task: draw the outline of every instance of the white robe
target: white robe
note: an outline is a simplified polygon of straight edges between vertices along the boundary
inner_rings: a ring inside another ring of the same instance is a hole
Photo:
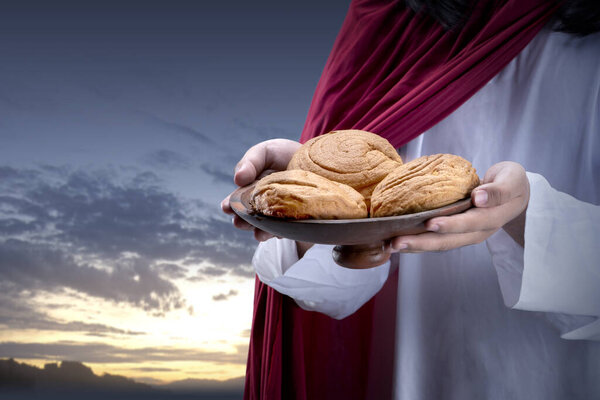
[[[531,187],[531,195],[526,215],[524,250],[501,229],[484,243],[448,251],[400,255],[395,376],[395,399],[600,399],[600,206],[600,33],[581,38],[545,29],[496,77],[451,115],[399,150],[405,161],[427,154],[453,153],[472,161],[481,178],[490,166],[504,160],[516,161],[525,167]],[[298,261],[294,241],[272,239],[259,245],[253,261],[259,277],[264,283],[295,299],[301,307],[341,318],[351,314],[375,294],[387,279],[390,263],[368,270],[350,270],[337,266],[331,258],[331,245],[315,245]]]

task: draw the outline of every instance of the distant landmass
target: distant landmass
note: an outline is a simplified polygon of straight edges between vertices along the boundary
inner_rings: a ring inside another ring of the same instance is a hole
[[[188,379],[174,382],[164,385],[153,385],[137,382],[132,379],[117,375],[107,374],[100,376],[94,374],[91,368],[80,362],[72,361],[63,361],[59,363],[49,363],[40,368],[23,363],[17,362],[13,359],[0,359],[0,399],[20,400],[39,399],[71,399],[94,400],[98,399],[131,400],[144,399],[153,400],[174,399],[178,400],[191,399],[201,400],[205,399],[226,400],[242,399],[243,393],[244,378],[240,377],[224,381],[197,379]]]
[[[240,377],[222,381],[217,380],[195,379],[187,379],[173,382],[168,384],[154,386],[161,388],[168,389],[181,392],[186,391],[209,390],[221,390],[225,389],[230,390],[235,390],[239,392],[243,392],[245,380],[245,377]]]

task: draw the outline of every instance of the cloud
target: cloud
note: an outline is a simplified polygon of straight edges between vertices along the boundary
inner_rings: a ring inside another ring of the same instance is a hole
[[[241,332],[240,336],[246,338],[250,338],[251,334],[251,330],[250,329],[246,329]]]
[[[189,257],[208,259],[228,267],[247,263],[256,244],[250,235],[233,228],[227,219],[214,217],[201,218],[197,208],[203,204],[193,204],[161,188],[159,180],[151,174],[138,174],[129,181],[122,184],[118,183],[118,178],[105,171],[88,172],[79,170],[64,173],[59,177],[42,177],[34,175],[22,192],[8,196],[2,192],[8,192],[12,185],[10,178],[5,180],[6,190],[0,185],[0,210],[4,207],[13,210],[1,219],[12,230],[0,231],[0,235],[11,236],[13,231],[25,234],[43,236],[49,241],[62,243],[77,251],[103,258],[117,259],[126,252],[150,259],[181,260]],[[22,177],[30,174],[13,171],[13,175],[18,174]],[[56,180],[55,184],[50,183],[52,178]]]
[[[187,269],[176,264],[170,263],[161,263],[157,264],[155,268],[160,275],[170,279],[181,279],[186,277],[188,271]]]
[[[177,369],[172,368],[156,367],[135,367],[130,369],[132,370],[144,372],[169,372],[180,371]]]
[[[235,276],[246,278],[254,278],[255,276],[255,272],[254,268],[250,265],[240,265],[239,267],[231,271],[230,273]]]
[[[0,182],[10,181],[11,185],[16,185],[21,188],[28,185],[28,183],[35,179],[39,176],[39,172],[29,169],[25,170],[12,168],[7,166],[0,166]]]
[[[84,171],[46,166],[36,170],[23,170],[6,167],[0,168],[0,175],[5,178],[0,182],[0,280],[16,293],[23,290],[51,290],[69,288],[85,294],[118,302],[125,302],[159,314],[185,305],[177,288],[170,280],[186,277],[186,269],[179,266],[178,261],[196,260],[214,265],[214,269],[205,269],[203,277],[208,277],[227,272],[235,276],[252,277],[253,273],[249,264],[255,245],[251,235],[233,228],[227,219],[215,216],[203,217],[202,203],[189,201],[163,189],[157,177],[151,173],[139,173],[128,179],[111,170]]]
[[[12,330],[27,329],[31,329],[39,331],[81,332],[87,335],[94,336],[108,336],[121,335],[132,336],[145,335],[145,332],[137,331],[132,331],[115,328],[104,324],[94,324],[77,321],[62,322],[40,317],[8,317],[0,314],[0,325],[4,325]]]
[[[228,270],[223,268],[209,266],[204,268],[203,268],[198,271],[198,274],[202,276],[211,276],[213,277],[220,276],[224,275],[228,273]]]
[[[256,137],[262,140],[266,140],[272,138],[288,138],[292,140],[296,140],[300,135],[300,133],[294,133],[288,130],[283,128],[270,125],[263,125],[257,124],[247,120],[239,118],[234,118],[233,120],[234,124],[245,132],[249,132],[253,133]]]
[[[203,163],[200,167],[202,171],[203,171],[212,177],[213,182],[218,183],[225,183],[233,186],[233,173],[231,168],[227,170],[215,167],[214,164]]]
[[[147,333],[140,331],[133,331],[120,329],[112,326],[96,323],[89,323],[77,321],[64,321],[52,318],[45,313],[35,310],[25,302],[23,300],[17,301],[12,297],[5,294],[0,295],[0,326],[4,325],[12,330],[18,330],[27,329],[48,331],[81,332],[87,335],[100,336],[109,336],[120,335],[133,336],[144,335]]]
[[[237,345],[235,351],[230,353],[218,351],[209,351],[196,348],[154,347],[124,348],[103,343],[81,343],[69,341],[60,341],[47,343],[23,342],[0,342],[0,355],[6,358],[25,359],[60,360],[71,360],[86,363],[137,363],[178,361],[205,362],[212,362],[220,364],[246,364],[248,345]]]
[[[229,298],[237,295],[238,293],[237,291],[232,289],[227,294],[223,293],[215,295],[211,298],[215,301],[221,301],[229,299]]]
[[[163,150],[158,150],[149,154],[143,158],[143,161],[156,168],[163,169],[171,170],[176,169],[181,169],[185,170],[190,168],[191,164],[187,158],[180,154],[176,152],[170,150],[162,149]]]
[[[203,133],[189,126],[176,122],[168,121],[153,114],[141,111],[137,111],[144,115],[152,122],[156,125],[171,132],[175,132],[189,137],[205,145],[210,144],[216,144],[210,137]]]
[[[159,275],[146,264],[134,259],[128,265],[118,264],[110,271],[76,261],[74,257],[61,250],[55,249],[43,244],[35,244],[13,239],[0,243],[0,258],[1,262],[0,279],[4,284],[9,283],[18,289],[53,291],[62,288],[69,288],[89,295],[119,302],[126,302],[140,307],[146,310],[157,309],[165,311],[183,306],[184,302],[177,288],[170,282],[159,277]]]

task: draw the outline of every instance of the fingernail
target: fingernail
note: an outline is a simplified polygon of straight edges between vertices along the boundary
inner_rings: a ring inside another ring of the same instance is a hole
[[[482,190],[475,192],[475,205],[484,205],[486,204],[488,199],[488,195],[486,191]]]
[[[428,231],[432,231],[435,232],[439,231],[439,226],[436,224],[434,224],[427,228]]]
[[[401,243],[399,244],[391,246],[395,249],[393,250],[402,250],[407,248],[408,246],[408,244],[406,243]]]

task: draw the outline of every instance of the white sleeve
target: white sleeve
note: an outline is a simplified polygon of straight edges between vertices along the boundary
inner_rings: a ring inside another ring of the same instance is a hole
[[[525,247],[523,248],[513,241],[507,233],[500,230],[486,241],[492,257],[492,261],[496,269],[505,304],[510,307],[522,310],[558,313],[581,317],[569,318],[571,328],[561,336],[566,339],[577,339],[600,340],[600,207],[580,201],[566,194],[553,189],[541,175],[527,172],[530,185],[530,199],[526,214],[525,237]]]
[[[306,252],[302,258],[298,259],[295,242],[291,240],[273,238],[260,244],[257,249],[253,258],[253,265],[260,280],[281,293],[292,297],[300,307],[304,309],[323,313],[337,319],[341,319],[353,313],[357,310],[380,290],[388,277],[390,262],[385,263],[378,267],[360,270],[344,268],[336,264],[332,258],[332,245],[314,245]]]

